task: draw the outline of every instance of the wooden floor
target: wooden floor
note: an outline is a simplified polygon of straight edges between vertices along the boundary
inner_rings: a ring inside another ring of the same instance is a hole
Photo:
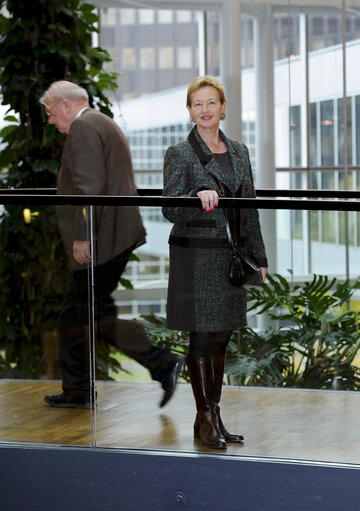
[[[158,383],[97,382],[98,404],[92,421],[89,410],[58,409],[47,406],[43,401],[43,395],[60,391],[60,383],[52,381],[38,381],[0,380],[0,442],[17,442],[88,446],[95,437],[97,447],[148,449],[182,452],[210,452],[223,455],[265,457],[360,464],[360,394],[348,392],[232,387],[224,386],[221,410],[224,422],[229,430],[242,433],[245,437],[244,445],[229,444],[226,451],[212,451],[201,446],[193,440],[192,428],[194,417],[194,402],[189,384],[179,384],[173,399],[164,409],[157,408],[162,393]]]

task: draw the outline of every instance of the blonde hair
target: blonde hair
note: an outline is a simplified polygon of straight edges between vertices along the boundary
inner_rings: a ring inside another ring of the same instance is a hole
[[[193,79],[188,88],[187,93],[187,101],[186,103],[187,107],[191,107],[191,95],[196,91],[203,87],[207,86],[214,87],[218,91],[219,97],[221,104],[226,102],[225,96],[225,92],[224,87],[218,79],[214,77],[209,75],[199,76]]]

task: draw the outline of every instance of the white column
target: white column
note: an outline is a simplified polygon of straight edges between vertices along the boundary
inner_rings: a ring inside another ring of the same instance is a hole
[[[228,137],[241,141],[242,135],[242,119],[241,96],[241,0],[224,0],[221,10],[220,37],[220,70],[221,80],[225,88],[227,103],[227,116],[226,120],[221,127]]]
[[[310,164],[310,148],[309,144],[310,136],[309,107],[309,80],[308,37],[308,27],[307,14],[300,14],[299,19],[300,47],[300,55],[302,71],[302,84],[301,88],[302,92],[301,103],[301,163],[302,167],[307,168]],[[311,244],[310,221],[310,212],[306,210],[302,211],[303,231],[303,274],[307,273],[311,274]],[[304,190],[310,188],[310,172],[303,173],[302,182]]]
[[[255,66],[256,88],[256,148],[257,186],[262,187],[271,188],[275,187],[275,150],[274,127],[274,79],[273,34],[273,15],[271,6],[265,6],[259,9],[259,16],[256,18],[254,26],[254,46]]]
[[[273,12],[271,6],[259,6],[258,14],[254,23],[254,46],[256,93],[256,187],[261,188],[275,188],[275,160],[274,89],[273,20]],[[276,210],[262,210],[260,214],[261,227],[267,254],[269,269],[269,273],[275,273],[277,269],[277,247]],[[273,322],[265,315],[260,315],[257,319],[257,325],[260,331],[264,331],[269,326],[274,326]]]
[[[273,14],[271,6],[259,6],[258,15],[255,20],[254,27],[254,44],[256,88],[256,188],[275,188],[275,149],[274,126],[274,79],[273,34]],[[276,262],[276,214],[274,210],[266,210],[260,215],[262,231],[268,256],[269,270],[272,274],[277,271]]]

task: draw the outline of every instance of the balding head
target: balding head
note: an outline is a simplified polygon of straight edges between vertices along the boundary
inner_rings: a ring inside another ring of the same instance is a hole
[[[68,81],[62,80],[53,83],[45,92],[40,99],[41,104],[46,104],[46,98],[52,99],[56,101],[63,99],[67,99],[75,102],[80,101],[88,103],[88,95],[87,91],[83,88],[73,83]]]
[[[78,112],[85,107],[88,106],[88,94],[86,90],[79,86],[71,82],[63,80],[55,82],[49,87],[41,97],[39,101],[45,108],[45,112],[48,116],[48,122],[55,125],[58,130],[63,133],[68,133],[72,122],[76,117]]]

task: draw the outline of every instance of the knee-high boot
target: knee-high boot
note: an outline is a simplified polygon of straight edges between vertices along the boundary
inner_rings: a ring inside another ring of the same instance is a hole
[[[224,425],[221,418],[220,413],[220,409],[219,404],[221,397],[224,373],[225,363],[225,355],[213,355],[212,359],[214,374],[214,384],[213,397],[215,405],[215,409],[217,413],[218,417],[220,430],[224,437],[227,442],[232,443],[243,442],[245,438],[241,435],[232,433],[227,430]]]
[[[214,449],[226,449],[226,442],[220,431],[218,417],[216,413],[211,398],[213,373],[211,357],[190,357],[186,358],[193,392],[196,405],[197,413],[195,424],[197,423],[198,430],[195,436],[199,437],[203,444]]]
[[[221,355],[215,355],[211,357],[212,369],[212,389],[210,395],[213,408],[216,413],[218,418],[219,428],[221,433],[225,439],[225,442],[234,443],[244,442],[244,436],[229,432],[225,427],[221,419],[219,403],[220,401],[223,381],[225,362],[225,356]],[[197,415],[194,426],[194,434],[195,438],[199,438],[199,421]]]

